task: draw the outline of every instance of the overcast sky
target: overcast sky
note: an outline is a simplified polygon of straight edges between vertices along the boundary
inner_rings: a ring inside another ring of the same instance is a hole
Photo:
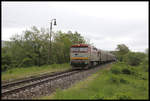
[[[29,29],[34,25],[40,28],[42,27],[47,28],[49,27],[49,23],[51,19],[56,18],[57,22],[57,26],[52,27],[54,32],[60,30],[64,32],[68,32],[70,30],[73,32],[77,31],[78,32],[96,46],[97,48],[105,50],[115,50],[118,44],[124,44],[128,46],[131,51],[139,51],[144,52],[147,47],[148,49],[148,40],[149,42],[148,33],[148,2],[1,2],[2,6],[2,19],[1,17],[2,23],[2,40],[8,40],[16,33],[21,34],[22,30]]]

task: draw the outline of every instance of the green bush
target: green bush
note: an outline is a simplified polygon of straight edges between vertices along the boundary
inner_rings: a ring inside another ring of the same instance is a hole
[[[112,74],[112,76],[111,74],[109,79],[111,83],[114,83],[119,84],[120,82],[120,77],[117,75]]]
[[[131,95],[129,93],[125,92],[118,92],[120,93],[115,93],[115,96],[114,94],[113,99],[117,99],[121,100],[132,99]]]
[[[112,68],[111,71],[113,74],[120,74],[121,72],[120,68]]]
[[[145,54],[144,53],[136,52],[129,52],[124,56],[123,61],[129,65],[134,66],[136,66],[140,64],[145,57]]]
[[[144,72],[148,72],[149,70],[149,65],[148,67],[149,64],[148,57],[147,57],[144,59],[143,60],[141,63],[141,66]]]
[[[111,73],[116,74],[120,74],[121,72],[121,68],[125,67],[124,66],[122,62],[117,62],[119,63],[114,64],[111,69],[110,68]]]
[[[99,99],[103,100],[104,99],[104,95],[102,93],[99,93],[95,94],[95,95],[90,97],[90,99]]]
[[[120,78],[120,83],[127,84],[129,83],[128,80],[124,79],[125,78]]]
[[[3,64],[1,68],[2,72],[6,71],[9,67],[9,65],[5,64],[4,65]]]
[[[121,83],[124,84],[128,84],[129,83],[127,79],[126,79],[120,75],[110,74],[109,77],[110,75],[109,80],[112,84],[113,83],[117,84]]]
[[[124,68],[123,70],[122,68],[122,73],[125,74],[131,75],[129,74],[131,74],[131,70],[128,68]]]
[[[25,57],[20,65],[22,67],[32,66],[33,65],[32,60],[33,59],[31,59],[27,57],[26,59]]]
[[[122,62],[120,62],[118,63],[113,65],[110,71],[112,72],[110,73],[117,74],[126,74],[130,75],[135,73],[135,72],[134,68]]]
[[[2,71],[5,71],[12,66],[10,66],[12,61],[11,59],[11,56],[8,54],[2,54],[2,59],[1,64],[2,62],[2,68],[1,66]]]

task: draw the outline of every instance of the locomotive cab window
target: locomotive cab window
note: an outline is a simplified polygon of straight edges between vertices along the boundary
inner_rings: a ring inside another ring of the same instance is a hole
[[[79,51],[79,48],[74,47],[70,49],[72,50],[70,51]]]
[[[80,51],[88,51],[88,47],[82,47],[81,46]]]
[[[73,47],[72,46],[71,51],[88,51],[88,47]]]

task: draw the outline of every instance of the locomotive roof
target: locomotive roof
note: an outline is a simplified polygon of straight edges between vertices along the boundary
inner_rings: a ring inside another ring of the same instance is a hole
[[[72,47],[88,47],[90,45],[86,44],[75,44],[77,45],[72,45]]]

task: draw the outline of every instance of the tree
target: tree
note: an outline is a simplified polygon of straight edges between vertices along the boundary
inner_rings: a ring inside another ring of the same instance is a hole
[[[117,46],[116,50],[121,54],[123,55],[129,52],[129,48],[124,44],[121,44],[117,45]]]
[[[129,52],[130,51],[128,47],[124,44],[119,44],[118,46],[117,44],[116,52],[117,50],[116,55],[118,59],[118,60],[122,61],[123,60],[123,56]]]
[[[145,52],[148,56],[149,52],[149,48],[147,48],[146,50],[145,48]]]
[[[54,45],[53,50],[54,48],[53,56],[56,58],[52,58],[56,60],[56,61],[54,62],[59,63],[69,62],[70,56],[70,49],[71,45],[81,43],[86,43],[85,39],[77,32],[73,33],[70,31],[67,32],[69,33],[62,33],[61,31],[57,31],[59,32],[55,33],[54,38],[53,47]],[[57,61],[56,59],[57,57]]]

